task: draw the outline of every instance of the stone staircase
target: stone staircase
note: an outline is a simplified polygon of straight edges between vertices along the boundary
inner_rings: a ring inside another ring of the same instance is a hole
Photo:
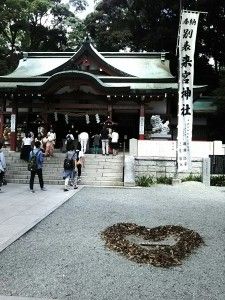
[[[80,184],[84,185],[103,186],[123,186],[123,155],[121,154],[114,156],[110,155],[108,156],[104,156],[100,154],[85,154],[85,164],[82,169],[81,180]],[[21,160],[20,159],[20,153],[16,152],[12,152],[4,149],[7,165],[6,179],[10,183],[14,183],[29,184],[30,173],[27,169],[27,163]],[[61,185],[65,184],[62,178],[63,168],[63,163],[65,156],[65,154],[56,151],[54,157],[45,159],[43,170],[43,178],[46,185],[50,184]],[[38,179],[35,175],[35,183],[38,183]]]

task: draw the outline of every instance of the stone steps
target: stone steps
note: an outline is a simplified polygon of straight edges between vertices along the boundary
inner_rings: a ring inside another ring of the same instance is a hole
[[[110,155],[108,156],[104,156],[100,154],[86,154],[85,157],[85,165],[82,169],[82,173],[81,180],[80,184],[86,185],[101,186],[123,186],[123,155],[114,156]],[[27,169],[27,162],[20,160],[20,153],[16,152],[10,152],[5,152],[7,164],[7,169],[6,176],[8,183],[14,183],[29,184],[30,173]],[[45,184],[64,185],[64,180],[62,179],[63,169],[63,162],[65,157],[65,153],[61,153],[57,152],[54,157],[50,158],[46,158],[43,168],[43,176]],[[38,178],[36,175],[35,179],[35,183],[38,183]]]

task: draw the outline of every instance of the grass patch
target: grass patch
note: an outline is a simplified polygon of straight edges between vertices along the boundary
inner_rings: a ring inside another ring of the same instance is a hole
[[[162,176],[161,177],[157,177],[156,180],[157,184],[164,184],[171,185],[172,184],[172,180],[173,178],[172,177]]]
[[[194,181],[201,182],[201,176],[200,175],[196,175],[190,174],[190,175],[181,179],[182,182],[190,181]]]
[[[154,178],[153,176],[140,176],[136,178],[136,185],[146,187],[152,186],[155,183]]]

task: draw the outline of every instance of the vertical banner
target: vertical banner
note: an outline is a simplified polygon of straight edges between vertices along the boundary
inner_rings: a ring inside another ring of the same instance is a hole
[[[178,104],[178,124],[177,147],[177,167],[179,172],[191,171],[191,147],[192,135],[193,113],[193,91],[194,69],[194,59],[195,45],[197,30],[199,16],[199,12],[183,11],[181,18],[180,28],[179,45],[178,43],[179,51],[179,88],[178,93],[179,97]]]
[[[16,114],[11,114],[11,132],[15,132],[16,128]]]

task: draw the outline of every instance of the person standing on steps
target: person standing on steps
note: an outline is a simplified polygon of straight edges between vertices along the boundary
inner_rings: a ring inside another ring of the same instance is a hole
[[[25,136],[22,140],[22,144],[20,156],[20,159],[27,161],[29,160],[29,155],[32,148],[32,145],[31,147],[33,140],[33,139],[30,132],[26,132],[25,135]]]
[[[0,190],[1,192],[1,187],[3,183],[4,173],[5,175],[6,163],[4,153],[2,152],[3,142],[0,141]]]
[[[79,188],[77,186],[77,173],[75,169],[76,159],[76,153],[74,145],[71,145],[71,148],[67,150],[66,156],[64,161],[64,165],[63,178],[65,181],[64,188],[64,192],[69,191],[69,187],[70,179],[73,183],[73,188],[75,189]]]
[[[56,143],[56,134],[52,128],[51,128],[49,132],[47,134],[47,138],[46,147],[45,154],[46,158],[48,156],[53,156],[55,141]]]
[[[71,130],[69,130],[67,135],[66,136],[66,150],[69,151],[69,149],[70,149],[73,144],[74,146],[74,137],[72,133],[71,134]]]
[[[78,174],[76,175],[78,175],[77,180],[79,183],[81,180],[81,174],[82,168],[84,165],[84,160],[85,160],[83,152],[81,151],[81,147],[80,143],[78,143],[76,151],[76,166]]]
[[[35,137],[35,142],[38,141],[41,143],[40,148],[44,154],[45,151],[44,150],[43,139],[41,134],[39,132],[36,138]]]
[[[104,126],[100,133],[102,145],[102,155],[109,155],[109,132],[105,124]]]
[[[86,153],[88,138],[89,140],[89,134],[86,132],[81,132],[78,137],[78,141],[80,142],[81,146],[81,150],[84,154]]]
[[[34,170],[30,171],[30,182],[29,187],[30,185],[30,190],[33,194],[35,192],[33,188],[34,184],[34,179],[36,174],[38,175],[40,187],[42,191],[44,191],[46,190],[44,186],[43,176],[42,171],[44,159],[44,155],[40,147],[41,147],[41,145],[40,141],[36,141],[34,145],[35,146],[33,150],[30,153],[30,161],[33,155],[37,156],[36,157],[36,163],[37,165],[36,170]]]
[[[118,144],[119,136],[118,132],[115,131],[117,130],[113,130],[112,134],[111,135],[111,142],[113,153],[114,156],[118,154],[118,147],[119,149]]]
[[[101,138],[99,134],[97,133],[92,136],[93,142],[94,154],[98,154],[99,151],[100,139]]]

